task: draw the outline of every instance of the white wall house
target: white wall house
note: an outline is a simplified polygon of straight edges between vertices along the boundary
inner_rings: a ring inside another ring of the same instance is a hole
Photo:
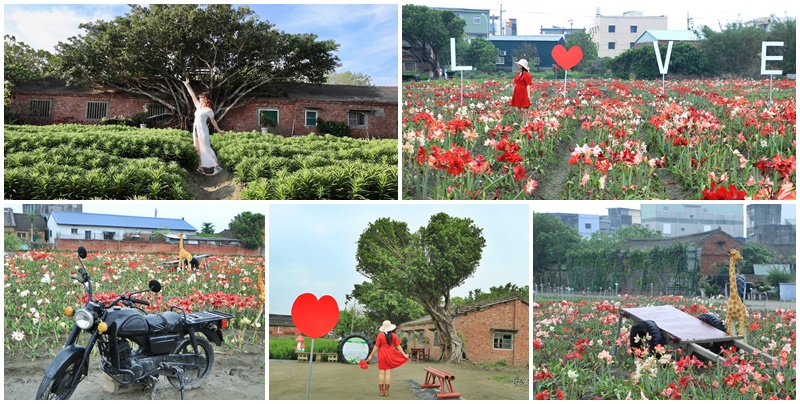
[[[598,45],[598,57],[615,57],[627,50],[635,47],[636,40],[647,30],[667,30],[667,16],[644,16],[642,11],[629,11],[620,16],[603,16],[598,13],[595,17],[590,32],[594,42]]]
[[[141,239],[147,240],[153,233],[170,234],[176,234],[182,231],[187,237],[196,234],[197,230],[183,219],[126,216],[120,215],[52,211],[47,218],[48,237],[51,242],[57,239],[104,240],[123,240],[127,237],[134,240]]]

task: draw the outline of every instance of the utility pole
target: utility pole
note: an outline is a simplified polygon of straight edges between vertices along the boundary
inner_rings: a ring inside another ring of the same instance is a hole
[[[500,5],[500,25],[501,35],[505,35],[505,22],[503,19],[503,8],[501,3]]]
[[[687,30],[692,30],[692,23],[693,19],[689,17],[689,13],[687,11]]]

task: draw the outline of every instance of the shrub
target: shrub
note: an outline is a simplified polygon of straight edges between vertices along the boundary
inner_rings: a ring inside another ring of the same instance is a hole
[[[317,127],[320,134],[329,134],[338,137],[350,137],[350,128],[346,122],[332,121],[326,121],[322,119],[317,119]]]

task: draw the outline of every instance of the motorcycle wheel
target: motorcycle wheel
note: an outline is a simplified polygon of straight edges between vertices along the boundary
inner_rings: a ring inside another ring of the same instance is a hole
[[[77,388],[77,384],[71,388],[66,387],[76,372],[80,372],[79,366],[81,358],[77,356],[72,360],[61,365],[61,369],[56,374],[55,378],[44,377],[36,394],[36,400],[68,400]]]
[[[212,372],[214,366],[215,358],[214,350],[208,340],[200,336],[196,336],[198,350],[197,354],[201,356],[205,364],[202,369],[189,369],[184,372],[184,390],[191,390],[200,387]],[[188,336],[183,339],[173,351],[174,354],[189,354],[194,353],[191,342]],[[178,378],[174,376],[167,376],[167,378],[174,388],[180,389],[180,382]]]

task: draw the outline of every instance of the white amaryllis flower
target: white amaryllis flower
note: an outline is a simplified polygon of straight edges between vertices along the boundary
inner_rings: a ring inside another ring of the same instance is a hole
[[[25,335],[23,332],[19,331],[14,331],[11,336],[12,340],[17,341],[21,341],[24,339]]]

